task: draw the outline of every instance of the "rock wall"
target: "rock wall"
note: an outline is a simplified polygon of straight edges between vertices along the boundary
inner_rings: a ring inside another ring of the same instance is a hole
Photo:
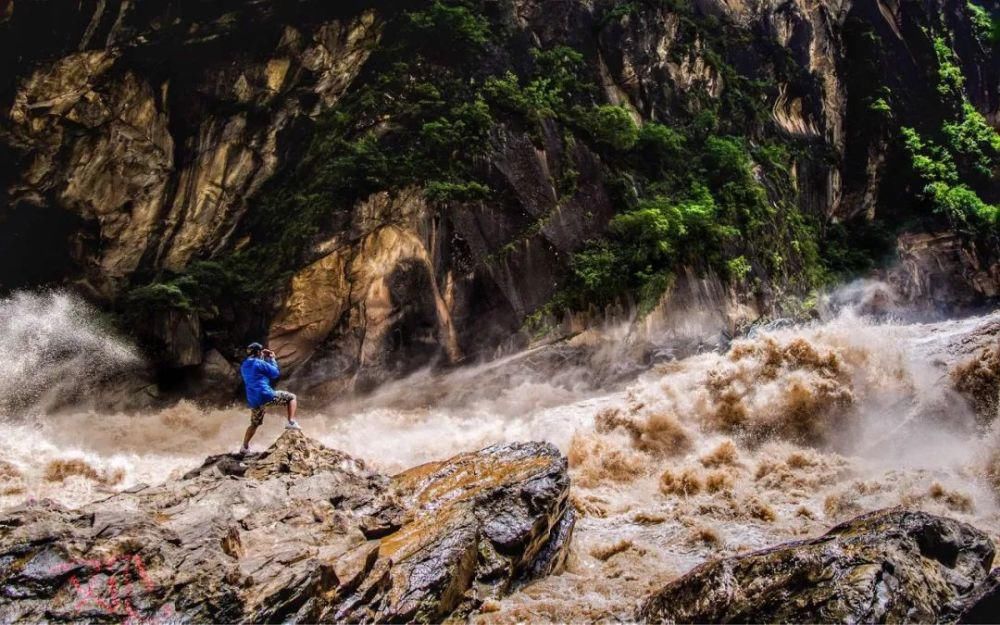
[[[218,14],[181,3],[83,2],[73,8],[56,29],[64,44],[33,62],[22,57],[4,81],[14,92],[0,92],[5,118],[1,133],[5,147],[13,152],[17,166],[7,189],[9,210],[28,211],[45,205],[73,214],[89,226],[75,235],[82,287],[109,299],[137,273],[183,268],[192,258],[208,256],[228,246],[252,195],[274,172],[299,120],[332,105],[349,85],[379,34],[379,20],[373,10],[340,19],[320,3],[283,14],[279,9],[264,10],[252,2]],[[30,48],[30,33],[48,36],[53,24],[45,16],[57,3],[17,3],[2,25],[4,33]],[[31,244],[20,249],[25,264],[32,262]],[[68,27],[76,21],[88,24],[82,33]],[[17,274],[4,281],[19,286]]]
[[[105,306],[121,309],[124,293],[155,278],[256,245],[247,225],[267,181],[301,157],[321,115],[351,91],[382,36],[386,20],[401,9],[394,3],[298,1],[271,7],[244,0],[211,5],[175,2],[17,0],[0,11],[0,52],[14,61],[0,69],[0,243],[8,253],[0,269],[0,290],[66,283]],[[491,149],[482,166],[500,195],[486,201],[434,204],[419,186],[382,189],[347,206],[321,226],[282,286],[258,300],[229,302],[243,317],[195,311],[159,315],[135,331],[151,331],[160,345],[159,366],[177,369],[199,368],[210,350],[236,359],[238,344],[267,336],[304,387],[364,389],[427,364],[452,365],[525,340],[522,323],[547,303],[565,281],[571,255],[600,233],[622,204],[606,163],[592,146],[566,139],[566,129],[549,120],[535,133],[504,121],[491,131]],[[514,33],[515,57],[534,47],[573,46],[600,79],[598,100],[625,106],[637,121],[664,121],[696,113],[701,101],[725,98],[732,83],[751,80],[767,86],[768,121],[745,130],[750,137],[772,135],[810,147],[795,158],[788,175],[800,208],[827,225],[856,217],[896,219],[898,192],[886,170],[895,158],[885,136],[863,121],[868,95],[857,85],[876,76],[914,116],[934,93],[921,66],[931,40],[920,26],[935,13],[951,26],[969,100],[992,120],[997,118],[997,56],[972,34],[962,0],[850,2],[843,0],[748,1],[698,0],[693,10],[736,30],[724,44],[679,34],[691,21],[666,3],[614,18],[614,3],[512,1],[490,4],[490,22]],[[900,238],[908,292],[924,298],[930,276],[917,248],[931,246],[943,274],[958,277],[973,303],[1000,292],[996,250],[932,238],[918,231]],[[861,77],[853,41],[860,30],[877,32],[884,43],[874,75]],[[765,284],[752,300],[745,285],[735,285],[731,309],[765,311],[774,303]],[[736,74],[722,74],[712,57],[723,44]],[[575,189],[565,196],[562,180],[572,173]]]

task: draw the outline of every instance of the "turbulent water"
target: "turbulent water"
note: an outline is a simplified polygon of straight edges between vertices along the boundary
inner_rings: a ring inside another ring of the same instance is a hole
[[[304,410],[301,421],[308,435],[362,458],[388,472],[499,441],[548,439],[570,458],[574,505],[580,514],[567,571],[531,585],[502,602],[487,605],[480,618],[490,620],[626,618],[642,595],[708,558],[750,550],[825,531],[831,524],[866,510],[901,504],[966,520],[1000,539],[1000,511],[997,500],[998,437],[991,420],[996,401],[980,401],[978,416],[955,387],[968,390],[997,371],[961,366],[1000,337],[1000,313],[929,323],[906,322],[884,315],[869,318],[870,284],[833,297],[836,310],[811,325],[757,330],[725,347],[674,359],[666,349],[641,373],[594,374],[632,353],[632,335],[623,331],[578,337],[564,352],[538,350],[444,375],[423,373],[385,387],[372,396]],[[3,350],[20,356],[0,369],[0,390],[7,395],[6,417],[0,425],[0,507],[46,496],[74,506],[138,482],[158,482],[188,470],[209,454],[236,448],[248,417],[242,408],[203,411],[188,401],[151,415],[49,412],[47,387],[68,388],[91,367],[123,367],[135,358],[128,346],[107,336],[90,310],[64,295],[20,295],[0,303]],[[281,419],[274,412],[254,441],[264,446],[280,433]],[[21,388],[32,388],[27,404],[8,401]],[[557,356],[586,353],[587,358]]]

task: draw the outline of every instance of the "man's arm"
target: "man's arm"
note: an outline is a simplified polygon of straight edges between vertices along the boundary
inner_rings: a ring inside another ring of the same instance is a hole
[[[263,373],[272,380],[277,379],[280,375],[280,371],[276,361],[275,356],[271,355],[260,360],[259,362]]]

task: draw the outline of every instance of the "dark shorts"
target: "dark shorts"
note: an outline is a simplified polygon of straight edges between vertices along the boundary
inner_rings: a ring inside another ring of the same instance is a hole
[[[264,418],[265,407],[272,406],[286,405],[297,398],[294,394],[284,391],[275,391],[274,398],[268,402],[256,408],[251,408],[251,426],[260,426]]]

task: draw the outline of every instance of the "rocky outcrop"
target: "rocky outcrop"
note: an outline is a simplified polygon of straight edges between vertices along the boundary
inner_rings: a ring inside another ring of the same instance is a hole
[[[448,362],[455,362],[462,358],[451,317],[452,302],[446,301],[439,285],[434,255],[437,243],[431,232],[433,215],[420,189],[411,188],[392,194],[383,192],[367,199],[355,208],[354,221],[349,231],[317,246],[325,255],[293,276],[288,295],[270,329],[269,344],[289,366],[299,365],[311,357],[322,342],[332,338],[337,342],[333,351],[357,355],[356,369],[365,373],[374,372],[380,379],[396,374],[394,363],[407,363],[419,354],[433,354],[439,345]],[[407,350],[397,343],[394,351],[390,333],[406,326]],[[447,271],[444,280],[446,285],[454,280]]]
[[[1000,293],[1000,259],[991,259],[972,243],[953,232],[907,233],[898,237],[897,248],[900,263],[884,276],[911,305],[940,310],[972,306],[987,299],[995,299]]]
[[[379,475],[360,461],[321,445],[297,432],[286,432],[268,451],[243,458],[225,455],[211,458],[179,480],[153,487],[140,486],[74,511],[45,501],[6,511],[0,519],[0,621],[120,621],[307,622],[436,621],[473,610],[485,599],[500,597],[524,581],[557,570],[566,554],[575,518],[568,501],[566,462],[551,445],[536,443],[499,445],[415,468],[393,477]]]
[[[703,564],[648,598],[639,609],[637,619],[648,622],[942,622],[956,619],[967,601],[975,597],[975,591],[987,578],[995,552],[994,544],[983,532],[960,522],[919,512],[891,509],[866,514],[836,527],[820,538],[791,543],[742,556],[727,558]]]
[[[30,54],[19,57],[23,73],[10,96],[0,89],[0,105],[6,109],[0,139],[16,151],[19,167],[7,190],[12,207],[56,206],[89,224],[77,238],[76,261],[84,263],[86,286],[105,297],[113,296],[134,273],[183,268],[192,259],[208,256],[228,245],[250,197],[274,173],[300,120],[334,104],[363,64],[379,34],[380,22],[371,10],[337,20],[337,11],[313,2],[293,24],[283,10],[247,3],[233,11],[214,14],[173,2],[137,4],[97,2],[68,9],[65,48],[34,64]],[[25,36],[48,26],[43,16],[17,3],[4,32]],[[68,25],[78,21],[90,26],[77,33]],[[30,262],[35,252],[30,247],[23,250]]]

